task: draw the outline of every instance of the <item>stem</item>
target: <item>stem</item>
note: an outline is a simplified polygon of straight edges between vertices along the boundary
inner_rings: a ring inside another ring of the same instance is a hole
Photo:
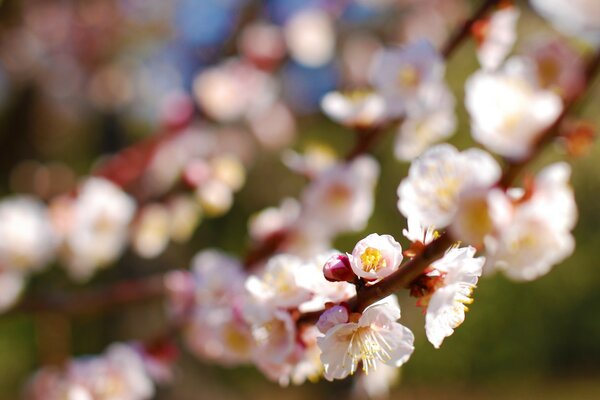
[[[564,120],[572,110],[574,106],[588,91],[593,81],[600,69],[600,47],[588,61],[585,73],[585,84],[580,92],[567,100],[561,113],[553,124],[549,127],[539,136],[534,144],[531,152],[525,159],[515,162],[508,162],[508,166],[500,181],[500,186],[504,188],[509,188],[527,164],[531,162],[543,149],[547,145],[558,135],[560,126]]]
[[[33,296],[24,299],[7,314],[51,312],[74,315],[80,315],[98,312],[132,303],[143,302],[163,296],[165,290],[163,274],[133,280],[118,282],[105,287],[89,289],[67,294],[61,293],[56,293]]]
[[[471,30],[474,24],[484,16],[494,5],[501,0],[485,0],[473,14],[450,38],[442,48],[441,53],[447,60],[463,42],[467,38],[471,35]]]
[[[418,255],[403,265],[394,273],[373,286],[366,286],[358,289],[356,296],[348,301],[350,308],[356,312],[361,312],[369,305],[394,293],[399,290],[408,286],[433,262],[442,257],[447,249],[455,240],[446,232],[425,247],[422,253]],[[587,63],[586,74],[586,84],[582,92],[566,103],[563,111],[555,123],[541,134],[529,157],[518,163],[509,164],[499,181],[499,185],[507,188],[521,170],[538,155],[549,142],[556,136],[559,124],[572,109],[574,105],[588,90],[600,69],[600,47]],[[314,323],[323,311],[309,313],[299,316],[298,324]]]

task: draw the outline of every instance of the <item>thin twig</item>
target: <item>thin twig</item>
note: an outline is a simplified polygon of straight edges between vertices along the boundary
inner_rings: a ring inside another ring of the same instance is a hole
[[[165,290],[163,273],[151,276],[132,280],[118,282],[104,287],[83,290],[72,293],[62,293],[42,294],[25,298],[12,309],[8,314],[29,313],[36,313],[52,311],[72,315],[91,314],[133,303],[149,301],[154,298],[161,298],[164,294]]]

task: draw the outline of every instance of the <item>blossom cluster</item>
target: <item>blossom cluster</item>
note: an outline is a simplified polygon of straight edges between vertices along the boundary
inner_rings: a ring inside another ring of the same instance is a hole
[[[25,398],[29,400],[60,400],[64,399],[75,400],[144,400],[153,398],[155,394],[155,382],[168,378],[167,361],[148,353],[137,344],[129,344],[115,343],[108,348],[105,353],[99,356],[84,357],[72,360],[64,368],[54,367],[46,367],[37,372],[30,381],[27,388]]]
[[[107,176],[91,176],[81,181],[75,192],[55,197],[47,204],[31,196],[17,195],[1,200],[0,206],[0,285],[4,289],[0,298],[0,311],[9,308],[18,298],[25,284],[27,276],[41,271],[56,259],[64,266],[69,276],[76,281],[88,281],[96,271],[110,266],[120,258],[128,243],[141,258],[153,258],[161,254],[170,242],[187,242],[193,234],[203,215],[216,216],[226,212],[232,205],[234,192],[239,190],[245,182],[245,167],[237,157],[221,148],[212,134],[200,130],[188,129],[159,147],[141,178],[145,183],[145,193],[135,198],[121,187],[110,179],[110,171],[105,171]],[[181,180],[187,185],[185,191],[167,192]]]
[[[287,167],[308,180],[300,195],[254,214],[247,224],[252,247],[245,259],[209,247],[194,255],[190,269],[170,271],[165,278],[168,318],[181,331],[186,347],[197,357],[228,367],[252,364],[271,380],[285,386],[323,378],[330,381],[360,373],[356,383],[371,396],[385,392],[415,351],[415,334],[402,323],[397,289],[408,289],[414,305],[422,309],[426,338],[437,350],[464,321],[480,279],[497,271],[518,282],[541,278],[575,251],[572,232],[577,220],[577,209],[570,182],[571,168],[566,162],[553,163],[517,182],[507,171],[525,166],[560,123],[571,101],[579,96],[586,83],[584,64],[567,42],[557,40],[528,42],[522,54],[511,56],[520,11],[510,2],[504,2],[472,26],[480,68],[465,81],[465,105],[476,147],[461,150],[444,142],[456,131],[455,96],[444,80],[446,49],[438,50],[432,41],[418,39],[397,47],[371,46],[358,71],[360,85],[324,94],[319,106],[330,119],[356,132],[360,142],[391,128],[396,131],[394,154],[398,160],[410,162],[407,176],[397,184],[397,209],[406,221],[404,248],[392,235],[372,233],[365,236],[347,253],[332,248],[339,234],[364,232],[375,207],[375,192],[381,166],[362,148],[342,160],[318,147],[301,154],[288,149],[281,156]],[[86,178],[73,194],[56,198],[47,206],[28,197],[5,199],[0,205],[0,309],[10,307],[22,289],[25,278],[58,257],[74,279],[84,280],[119,258],[129,241],[142,257],[156,257],[170,241],[187,241],[203,214],[216,217],[227,211],[246,178],[240,158],[224,150],[218,139],[193,125],[159,147],[144,170],[142,191],[126,190],[103,176]],[[300,64],[317,68],[331,61],[336,45],[331,10],[313,9],[289,17],[282,28],[261,22],[247,27],[239,45],[241,54],[204,69],[193,80],[193,94],[205,117],[218,125],[248,127],[264,146],[277,150],[290,142],[294,125],[292,110],[274,76],[287,54]],[[115,345],[100,357],[74,360],[61,370],[42,369],[30,383],[31,398],[141,400],[154,396],[154,382],[169,375],[167,364],[143,346]],[[564,30],[593,42],[598,39],[598,18],[589,18],[584,9],[599,11],[590,1],[552,2],[532,1],[533,6]],[[181,183],[194,192],[172,196],[170,189]],[[574,11],[558,17],[548,2]],[[362,0],[372,8],[387,7],[390,2]],[[158,199],[143,204],[133,198]]]

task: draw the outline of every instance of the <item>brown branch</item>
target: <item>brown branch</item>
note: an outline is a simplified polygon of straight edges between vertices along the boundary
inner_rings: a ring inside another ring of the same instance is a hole
[[[396,272],[374,285],[358,287],[356,296],[347,303],[354,312],[361,312],[369,305],[394,293],[403,288],[407,288],[414,280],[420,276],[431,263],[442,257],[447,249],[454,243],[454,239],[446,232],[425,247],[422,252],[399,268]],[[499,185],[506,187],[511,183],[519,172],[540,153],[543,149],[557,134],[559,124],[573,107],[576,101],[582,98],[589,88],[600,69],[600,50],[599,48],[587,64],[586,73],[586,86],[579,95],[570,100],[565,106],[563,111],[555,123],[541,134],[529,157],[521,162],[508,165],[499,181]],[[297,321],[301,324],[314,323],[323,311],[301,315]]]
[[[567,100],[561,113],[554,123],[543,132],[537,139],[530,153],[525,159],[514,162],[507,161],[508,166],[500,181],[500,186],[504,188],[510,187],[526,165],[536,158],[546,145],[550,143],[558,134],[563,121],[572,110],[576,103],[587,93],[600,69],[600,49],[598,49],[592,57],[588,61],[585,73],[585,84],[581,91]]]
[[[8,314],[51,312],[57,312],[72,315],[90,314],[99,312],[132,303],[139,303],[163,296],[165,291],[164,280],[164,275],[160,274],[133,280],[118,282],[104,287],[88,289],[72,293],[58,293],[34,295],[21,300]]]
[[[493,6],[497,4],[501,0],[485,0],[472,15],[449,39],[442,48],[441,53],[447,60],[467,38],[470,37],[473,25],[483,17],[486,13],[490,11]]]

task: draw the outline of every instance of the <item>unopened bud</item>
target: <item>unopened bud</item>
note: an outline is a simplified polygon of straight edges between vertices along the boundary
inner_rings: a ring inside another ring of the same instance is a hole
[[[323,268],[323,272],[326,279],[333,282],[342,281],[353,282],[356,278],[356,277],[350,266],[350,262],[347,255],[342,254],[332,256],[328,259]]]

